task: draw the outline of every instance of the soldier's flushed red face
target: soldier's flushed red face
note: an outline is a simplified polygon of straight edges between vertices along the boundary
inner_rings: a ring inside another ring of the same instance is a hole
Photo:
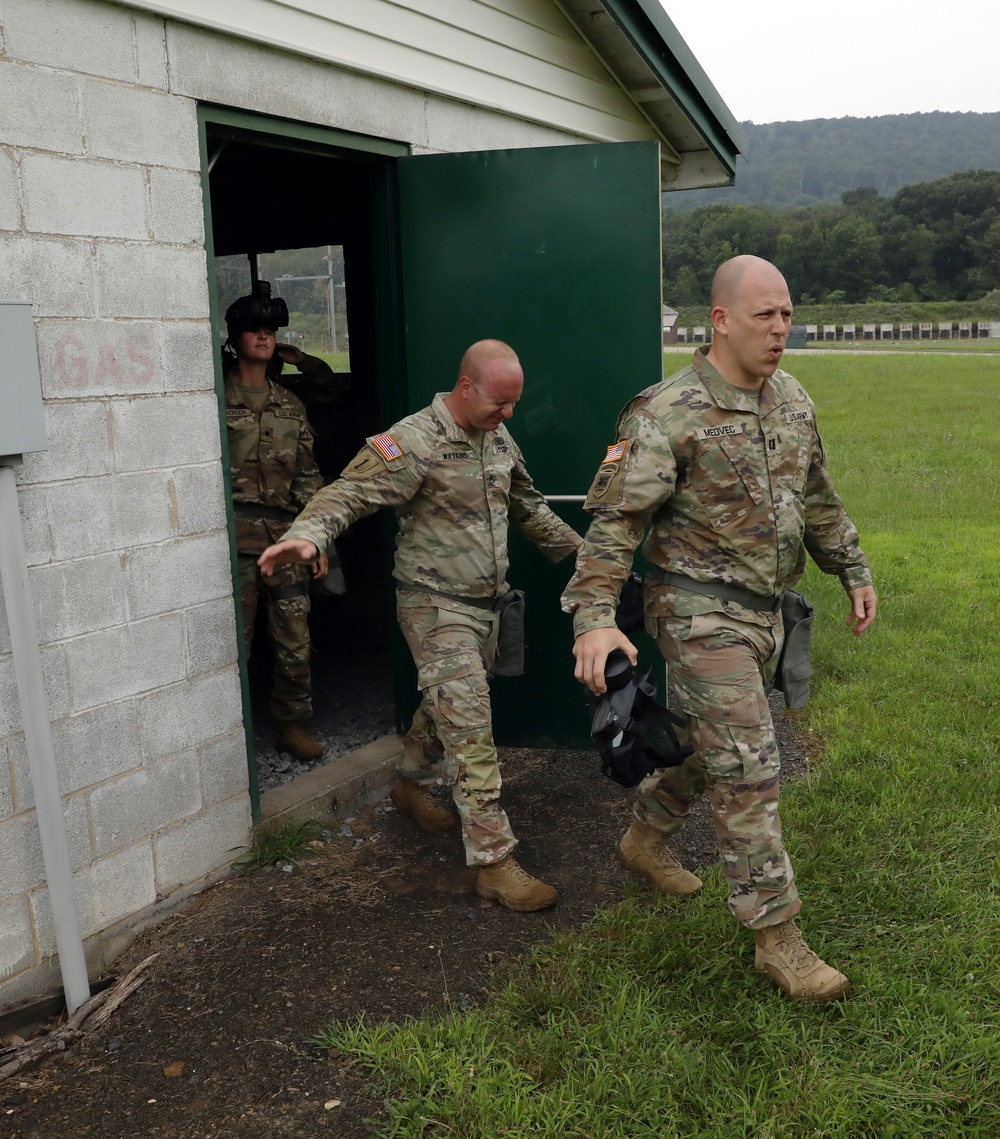
[[[791,327],[792,303],[784,278],[772,265],[759,265],[747,270],[738,293],[731,303],[719,307],[721,314],[717,319],[716,338],[713,342],[713,356],[717,357],[724,377],[738,386],[757,387],[763,380],[774,374],[780,363]]]
[[[523,372],[519,366],[508,361],[497,359],[489,362],[484,366],[475,382],[469,380],[467,385],[460,381],[460,389],[462,397],[461,414],[464,420],[460,425],[467,430],[482,431],[493,431],[513,415],[514,407],[523,390]]]
[[[273,330],[266,328],[261,328],[255,331],[246,331],[240,334],[234,346],[238,358],[244,358],[250,360],[270,360],[274,355],[276,343],[276,336]]]

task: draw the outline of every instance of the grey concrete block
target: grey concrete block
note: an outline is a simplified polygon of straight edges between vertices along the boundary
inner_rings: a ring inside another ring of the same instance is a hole
[[[136,82],[134,33],[129,10],[122,6],[78,0],[45,0],[44,5],[35,0],[4,0],[3,11],[4,38],[8,54],[15,59],[55,68],[103,76],[128,82]]]
[[[25,486],[111,473],[113,461],[110,440],[108,405],[100,401],[61,401],[45,403],[45,416],[48,450],[25,456],[24,462],[17,470],[18,483]]]
[[[116,470],[134,471],[199,463],[218,460],[221,454],[221,432],[218,414],[218,404],[213,392],[117,400],[111,403],[112,427]]]
[[[140,724],[144,756],[147,764],[160,757],[176,753],[190,747],[198,747],[204,742],[241,727],[243,720],[242,699],[238,670],[234,669],[213,673],[151,693],[139,701]]]
[[[35,318],[50,316],[88,316],[94,313],[94,292],[90,243],[86,241],[14,235],[0,235],[0,293],[5,299],[24,300],[33,302]],[[0,92],[0,107],[5,106]]]
[[[135,30],[136,64],[137,81],[140,85],[166,91],[168,83],[167,74],[165,28],[163,19],[151,13],[143,13],[133,10],[132,17]]]
[[[50,720],[60,719],[71,712],[71,703],[68,668],[63,643],[41,645],[41,660]]]
[[[46,643],[123,624],[126,618],[124,573],[119,556],[113,552],[95,556],[36,567],[29,573],[41,641]]]
[[[20,486],[17,492],[19,511],[21,519],[22,535],[26,547],[27,565],[32,566],[42,564],[52,560],[52,549],[46,491],[39,487]]]
[[[0,822],[14,814],[14,780],[13,767],[9,757],[9,746],[8,741],[0,741]]]
[[[0,105],[4,111],[0,124],[0,143],[67,153],[82,153],[82,133],[75,77],[13,62],[0,61]],[[7,6],[5,2],[3,14],[6,35]]]
[[[150,212],[149,221],[151,236],[157,242],[169,244],[204,244],[204,207],[200,172],[194,171],[154,168],[149,171]]]
[[[69,794],[116,777],[141,766],[142,759],[138,712],[135,699],[124,699],[52,724],[52,738],[61,794]],[[25,797],[20,796],[22,807]]]
[[[80,398],[107,395],[155,394],[165,390],[160,343],[160,322],[133,320],[43,320],[36,323],[43,394],[46,399]]]
[[[28,899],[24,894],[0,904],[0,984],[12,976],[36,964],[36,954],[29,916]]]
[[[15,815],[0,824],[0,864],[5,868],[0,878],[0,900],[16,896],[45,882],[45,872],[36,816],[34,810]],[[64,814],[71,865],[74,869],[87,865],[91,858],[86,804],[80,796],[64,802]]]
[[[159,322],[160,346],[160,373],[164,391],[215,391],[215,361],[216,339],[213,335],[209,324],[207,320],[196,323],[176,322]]]
[[[157,883],[160,894],[164,894],[207,875],[233,861],[237,856],[233,848],[245,846],[249,840],[251,822],[249,798],[241,796],[207,810],[192,820],[154,838]]]
[[[240,795],[248,794],[249,774],[245,732],[240,729],[208,742],[199,749],[198,756],[201,775],[202,800],[206,806]]]
[[[208,317],[207,267],[205,250],[201,247],[161,246],[147,243],[111,244],[98,244],[96,281],[99,314],[110,317],[204,319]]]
[[[237,662],[237,630],[235,618],[235,605],[232,595],[222,599],[187,610],[184,614],[187,650],[188,676],[194,677],[223,668],[234,667]]]
[[[28,153],[21,159],[25,199],[25,221],[27,230],[45,234],[145,239],[148,235],[146,212],[146,172],[139,166],[69,157]]]
[[[129,607],[133,618],[150,616],[157,613],[179,612],[188,607],[212,600],[232,596],[231,566],[228,537],[224,531],[213,534],[179,539],[161,545],[144,547],[129,552],[127,556],[127,572]]]
[[[183,678],[185,674],[183,623],[180,614],[171,613],[148,620],[143,620],[89,634],[64,642],[74,711],[80,711],[161,688]]]
[[[56,560],[76,558],[109,550],[126,550],[134,546],[167,540],[175,533],[170,506],[170,479],[167,471],[153,471],[86,479],[47,488],[49,522],[52,535],[51,556]]]
[[[14,813],[30,809],[34,804],[34,797],[29,768],[25,738],[23,734],[14,734],[6,740],[9,762],[13,782],[14,804]]]
[[[225,529],[227,522],[223,469],[220,461],[204,465],[178,468],[173,472],[172,483],[176,504],[178,533],[191,534]]]
[[[17,165],[12,155],[0,149],[0,230],[18,230],[21,226],[20,189]]]
[[[198,762],[193,751],[159,760],[147,767],[138,769],[94,789],[89,796],[96,852],[99,857],[124,846],[128,846],[199,811],[201,804]]]
[[[88,155],[157,166],[198,171],[200,167],[196,102],[180,95],[149,91],[83,79],[81,83],[81,100]]]
[[[137,913],[155,902],[156,896],[152,851],[149,843],[145,842],[101,859],[74,874],[74,886],[77,898],[82,936],[86,938],[129,916]],[[55,951],[55,940],[48,891],[43,889],[32,896],[31,902],[40,953],[44,956]]]
[[[0,739],[4,739],[21,730],[21,715],[12,656],[0,657]]]

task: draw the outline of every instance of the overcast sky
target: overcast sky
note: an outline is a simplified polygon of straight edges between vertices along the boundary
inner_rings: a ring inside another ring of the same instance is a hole
[[[660,0],[664,8],[738,121],[765,122],[934,111],[1000,111],[1000,0],[948,0],[933,4],[925,0],[839,0],[835,3],[761,4],[740,0]]]

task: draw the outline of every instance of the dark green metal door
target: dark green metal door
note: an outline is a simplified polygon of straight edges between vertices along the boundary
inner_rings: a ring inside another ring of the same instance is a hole
[[[660,168],[656,143],[621,143],[410,157],[398,159],[399,221],[406,386],[409,411],[427,405],[435,392],[451,390],[463,350],[479,338],[507,340],[519,355],[525,372],[525,391],[508,426],[521,447],[536,486],[546,496],[584,495],[613,435],[616,416],[627,399],[662,376],[661,327]],[[556,746],[588,739],[581,690],[573,677],[571,620],[559,610],[558,597],[572,570],[571,558],[554,567],[517,534],[512,534],[510,583],[527,593],[526,675],[517,679],[496,679],[492,688],[497,740],[508,745]],[[582,534],[588,518],[578,504],[555,501],[552,507]]]

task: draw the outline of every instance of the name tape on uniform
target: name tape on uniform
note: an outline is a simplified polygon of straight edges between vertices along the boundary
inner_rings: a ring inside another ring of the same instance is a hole
[[[392,460],[402,457],[402,452],[398,446],[389,434],[383,434],[373,437],[372,442],[386,460]]]
[[[699,429],[696,434],[696,437],[702,440],[706,440],[738,435],[745,434],[745,428],[743,424],[720,424]]]

